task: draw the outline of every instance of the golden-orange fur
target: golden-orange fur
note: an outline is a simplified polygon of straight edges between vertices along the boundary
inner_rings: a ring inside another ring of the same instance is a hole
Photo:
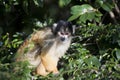
[[[69,46],[71,42],[71,37],[69,37],[68,41],[65,43],[61,43],[63,42],[59,41],[59,37],[53,35],[53,33],[51,29],[52,28],[47,28],[40,30],[36,31],[28,37],[20,47],[17,52],[16,62],[17,61],[23,61],[27,60],[30,64],[30,66],[28,67],[32,68],[34,67],[35,68],[35,72],[36,74],[45,76],[51,72],[54,74],[58,74],[59,72],[57,68],[57,64],[59,60],[59,58],[61,58],[69,47]]]

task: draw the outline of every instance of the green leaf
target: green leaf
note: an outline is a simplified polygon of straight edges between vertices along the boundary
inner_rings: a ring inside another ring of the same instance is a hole
[[[9,42],[9,38],[8,37],[5,41],[5,45],[7,46]]]
[[[43,7],[43,0],[33,0],[35,5],[38,6]]]
[[[80,18],[79,17],[80,22],[84,22],[85,24],[86,20],[91,20],[95,17],[93,16],[96,15],[91,13],[95,12],[95,10],[91,5],[87,4],[82,4],[84,5],[78,5],[74,6],[71,8],[71,12],[72,16],[67,20],[71,21],[77,19],[79,16]],[[92,19],[91,19],[91,18],[92,18]]]
[[[85,13],[94,11],[94,9],[91,5],[87,4],[83,4],[83,5],[80,6],[80,5],[73,6],[71,9],[71,14],[79,14],[80,15],[85,14]]]
[[[102,0],[96,0],[95,3],[95,7],[99,8],[103,5],[104,1]]]
[[[91,56],[91,61],[94,63],[92,64],[98,67],[100,67],[100,65],[101,65],[97,57],[93,56],[92,58]]]
[[[102,17],[96,17],[95,20],[96,22],[100,22],[101,18]]]
[[[68,21],[72,21],[76,19],[80,16],[79,14],[75,14],[69,18]]]
[[[88,66],[93,66],[100,67],[101,64],[100,63],[97,57],[93,56],[90,57],[86,59],[85,58],[85,62],[86,62]]]
[[[15,39],[12,41],[13,43],[18,41],[18,39]]]
[[[93,12],[89,13],[88,12],[87,19],[91,21],[95,18],[95,13]]]
[[[62,7],[66,6],[67,5],[72,1],[70,0],[59,0],[59,6]]]
[[[81,8],[79,5],[75,5],[77,6],[73,6],[71,9],[71,14],[79,14],[82,15],[79,13],[82,13]]]
[[[4,40],[9,37],[9,33],[5,33],[7,34],[3,36],[2,39]]]
[[[109,12],[110,11],[111,11],[114,6],[111,4],[106,2],[106,4],[105,2],[102,6],[103,9]]]
[[[28,7],[29,5],[27,0],[24,0],[23,3],[23,7],[25,8],[23,8],[26,13],[28,13]]]
[[[84,14],[80,16],[79,20],[82,22],[86,22],[88,15],[86,14]]]
[[[96,16],[101,17],[102,15],[102,13],[98,11],[96,11],[95,14]]]
[[[120,49],[116,49],[116,56],[119,61],[120,59]]]

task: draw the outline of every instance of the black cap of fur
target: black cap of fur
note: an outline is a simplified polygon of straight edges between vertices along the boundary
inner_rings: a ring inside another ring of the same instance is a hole
[[[61,28],[66,29],[64,28],[68,28],[69,29],[69,33],[70,31],[73,36],[74,32],[74,29],[71,22],[60,20],[59,23],[58,21],[56,25],[53,25],[52,30],[52,32],[56,35],[58,31],[60,31]]]

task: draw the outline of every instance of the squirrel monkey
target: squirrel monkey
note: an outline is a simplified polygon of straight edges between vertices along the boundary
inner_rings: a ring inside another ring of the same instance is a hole
[[[74,34],[74,29],[71,23],[66,21],[62,21],[62,20],[57,23],[53,24],[51,28],[49,27],[47,27],[41,30],[36,31],[29,37],[25,40],[18,50],[17,53],[16,61],[23,61],[27,60],[30,64],[30,68],[35,68],[35,71],[34,72],[39,75],[45,76],[51,72],[54,74],[58,74],[59,72],[57,68],[57,64],[59,60],[59,58],[60,58],[64,55],[66,51],[69,47],[71,42],[72,36],[73,32]]]

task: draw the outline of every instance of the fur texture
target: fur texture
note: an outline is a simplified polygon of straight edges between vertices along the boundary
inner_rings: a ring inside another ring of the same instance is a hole
[[[57,64],[59,60],[59,58],[61,58],[65,53],[69,47],[71,42],[72,36],[71,38],[72,32],[72,26],[68,23],[70,22],[63,21],[58,22],[55,26],[55,24],[51,27],[53,28],[46,28],[35,32],[28,37],[20,47],[17,52],[16,62],[17,61],[23,61],[27,60],[30,64],[30,66],[28,67],[32,68],[34,67],[35,68],[35,72],[36,74],[45,76],[51,72],[54,74],[58,74],[59,72],[57,68]],[[69,33],[68,37],[63,41],[62,41],[60,36],[58,34],[62,29],[67,30],[67,33]]]

